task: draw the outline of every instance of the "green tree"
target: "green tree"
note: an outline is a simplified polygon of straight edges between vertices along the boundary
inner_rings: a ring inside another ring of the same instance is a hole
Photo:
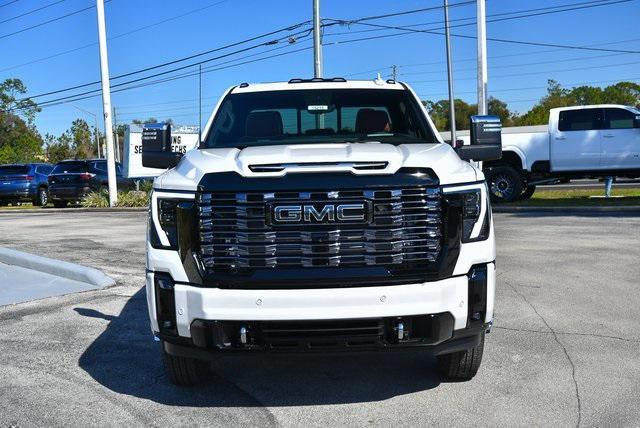
[[[29,126],[33,125],[35,119],[35,115],[41,110],[34,101],[29,98],[22,96],[27,93],[27,88],[20,79],[7,79],[0,84],[0,111],[20,117],[27,122]]]
[[[64,141],[59,139],[52,135],[47,133],[44,138],[44,144],[46,153],[46,157],[47,161],[54,164],[63,160],[69,159],[73,157],[72,151],[69,145],[68,141]]]
[[[93,137],[94,134],[87,122],[83,119],[77,119],[72,122],[71,128],[67,131],[71,139],[71,148],[75,157],[83,159],[93,158],[97,155]]]
[[[446,131],[450,130],[449,108],[449,100],[440,100],[435,102],[429,101],[423,101],[436,127],[440,131]],[[455,121],[457,130],[465,130],[469,129],[469,117],[477,114],[477,104],[469,104],[462,100],[456,99],[454,104],[455,106]],[[488,103],[489,114],[495,115],[501,118],[503,126],[512,126],[514,115],[508,108],[506,103],[494,97],[490,97]]]
[[[42,140],[33,123],[39,109],[33,101],[27,98],[19,98],[28,91],[20,79],[7,79],[0,84],[0,163],[7,163],[30,162],[42,159]]]

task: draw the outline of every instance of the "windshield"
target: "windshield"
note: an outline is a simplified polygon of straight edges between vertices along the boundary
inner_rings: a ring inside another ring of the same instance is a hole
[[[416,101],[409,91],[401,90],[374,89],[324,89],[320,90],[294,90],[258,92],[228,95],[220,107],[204,144],[205,148],[234,147],[243,147],[280,144],[351,142],[375,141],[394,144],[417,143],[433,143],[437,142]]]
[[[86,162],[79,161],[75,162],[66,162],[58,163],[54,168],[51,174],[77,173],[82,173],[87,171],[87,166]]]
[[[8,165],[6,166],[0,166],[0,175],[25,175],[29,173],[29,167],[25,165]]]

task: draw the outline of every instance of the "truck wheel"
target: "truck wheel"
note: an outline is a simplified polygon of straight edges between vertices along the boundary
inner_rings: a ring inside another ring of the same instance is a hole
[[[174,385],[189,386],[195,385],[205,380],[208,376],[208,363],[200,360],[189,358],[170,355],[163,351],[164,363],[165,369],[170,380]]]
[[[519,200],[527,200],[531,198],[535,192],[537,186],[533,185],[528,185],[523,191],[519,198]]]
[[[68,201],[53,201],[53,204],[55,208],[63,208],[67,207],[68,203]]]
[[[520,176],[512,167],[506,166],[498,166],[492,168],[485,173],[490,195],[492,202],[511,202],[517,200],[522,193],[522,188],[523,184]]]
[[[438,367],[441,373],[447,380],[456,381],[464,381],[472,379],[476,374],[481,364],[483,352],[485,335],[483,331],[480,342],[476,347],[463,351],[437,356]]]
[[[48,193],[46,188],[42,187],[38,191],[36,198],[33,203],[36,206],[40,206],[45,207],[48,203]]]

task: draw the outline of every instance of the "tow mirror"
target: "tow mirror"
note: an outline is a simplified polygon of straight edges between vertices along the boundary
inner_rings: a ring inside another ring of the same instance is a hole
[[[171,125],[162,123],[151,123],[144,125],[142,135],[142,165],[145,167],[165,169],[172,168],[176,166],[183,154],[172,151],[171,142]]]
[[[458,148],[457,152],[461,159],[465,160],[482,161],[499,160],[502,156],[501,129],[501,123],[499,118],[495,116],[482,116],[479,115],[470,117],[470,144]]]

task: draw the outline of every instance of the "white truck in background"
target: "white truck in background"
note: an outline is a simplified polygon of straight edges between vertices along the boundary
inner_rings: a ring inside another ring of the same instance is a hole
[[[485,162],[483,168],[493,201],[508,202],[530,198],[535,191],[535,185],[574,178],[601,177],[611,176],[640,177],[640,111],[634,107],[619,105],[604,104],[600,105],[576,106],[550,109],[549,125],[503,128],[502,133],[503,156],[500,160]],[[468,132],[462,131],[459,138],[468,143]]]

